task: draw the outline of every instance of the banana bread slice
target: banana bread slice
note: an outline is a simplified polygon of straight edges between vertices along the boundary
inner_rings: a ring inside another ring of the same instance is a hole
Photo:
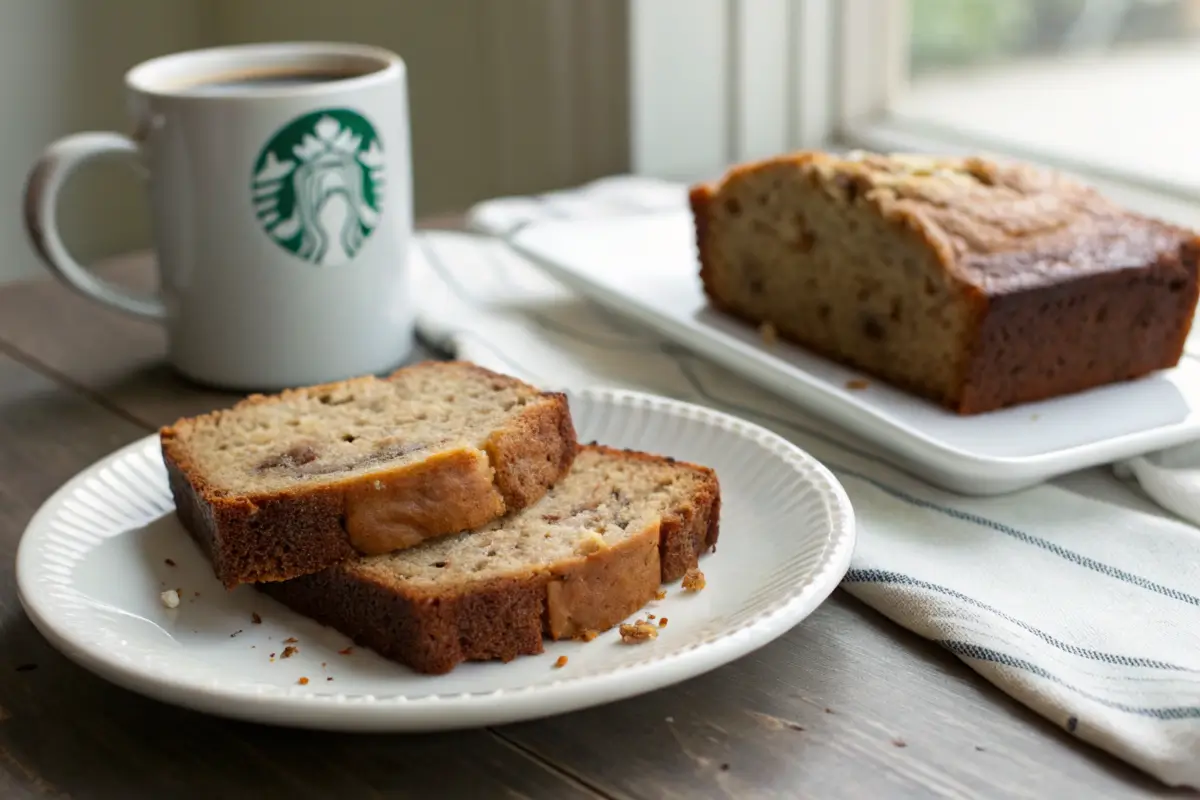
[[[380,554],[412,546],[428,538],[474,528],[536,502],[570,467],[577,445],[566,398],[467,363],[428,362],[401,369],[385,379],[369,376],[267,396],[253,395],[229,409],[179,421],[160,431],[161,444],[179,519],[210,556],[217,577],[230,589],[240,583],[284,580],[319,571],[358,554]]]
[[[506,660],[543,651],[543,639],[584,638],[615,626],[654,597],[662,582],[678,580],[718,538],[720,496],[718,479],[711,469],[639,453],[594,446],[582,447],[569,474],[534,505],[472,532],[437,539],[401,552],[347,561],[320,573],[280,583],[260,584],[257,588],[300,613],[344,633],[358,643],[423,673],[446,673],[465,660]]]
[[[1126,211],[1087,187],[1059,173],[1026,165],[965,158],[803,152],[736,167],[715,184],[693,186],[690,195],[704,290],[714,308],[760,325],[768,323],[779,336],[963,414],[980,413],[1134,378],[1178,364],[1197,301],[1200,240],[1195,233]]]

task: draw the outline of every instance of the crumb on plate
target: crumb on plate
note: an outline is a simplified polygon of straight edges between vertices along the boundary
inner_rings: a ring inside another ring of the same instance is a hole
[[[282,652],[282,658],[289,658],[298,652],[298,648],[292,645],[287,645]]]
[[[261,616],[256,612],[252,612],[251,616],[251,620],[253,624],[261,624],[262,620]]]
[[[167,566],[174,567],[176,566],[176,562],[170,558],[164,558],[164,562]]]
[[[667,594],[668,593],[664,590],[661,589],[656,592],[655,597],[656,600],[661,600],[666,598]]]
[[[647,641],[657,638],[658,632],[656,628],[644,620],[639,619],[632,624],[626,623],[621,624],[619,628],[620,637],[624,643],[634,643]]]
[[[554,668],[561,668],[565,666],[568,662],[568,657],[564,655],[560,655],[556,660],[554,664]]]
[[[694,567],[688,569],[682,579],[682,588],[688,591],[699,591],[705,588],[706,584],[706,580],[702,571]]]
[[[306,685],[309,683],[309,679],[306,677],[301,676],[298,680],[298,684],[301,685]]]
[[[347,647],[338,651],[340,655],[344,655],[347,656],[353,653],[353,647]]]
[[[159,595],[162,603],[166,608],[171,609],[179,608],[180,600],[179,594],[177,590],[166,590]]]
[[[597,631],[589,629],[586,629],[580,633],[579,638],[585,642],[589,642],[595,639],[599,635]]]
[[[666,627],[668,624],[668,617],[664,617],[659,620],[659,627]]]
[[[298,639],[295,637],[289,637],[282,641],[285,644],[294,644],[298,642]]]

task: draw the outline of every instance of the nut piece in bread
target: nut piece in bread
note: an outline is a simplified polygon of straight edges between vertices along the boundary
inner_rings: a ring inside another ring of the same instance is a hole
[[[715,184],[694,186],[690,195],[704,290],[714,308],[962,414],[974,414],[1072,393],[1174,367],[1180,359],[1197,301],[1200,240],[1193,232],[1129,212],[1063,174],[1023,164],[963,158],[862,154],[840,157],[819,152],[802,152],[736,167]]]
[[[344,633],[358,643],[423,673],[446,673],[464,660],[512,660],[519,655],[543,652],[543,637],[588,639],[622,622],[656,596],[662,582],[680,579],[718,539],[720,498],[718,478],[710,469],[645,454],[588,446],[581,448],[569,473],[536,504],[477,530],[435,540],[389,555],[357,559],[297,580],[259,585],[259,589],[295,610]],[[604,547],[579,546],[600,537]]]
[[[242,583],[285,580],[319,571],[353,556],[379,554],[414,546],[427,539],[474,528],[538,501],[570,467],[577,445],[566,398],[467,363],[427,362],[402,369],[383,380],[371,376],[264,396],[252,396],[229,409],[179,421],[159,432],[178,517],[209,555],[218,578],[229,588]]]

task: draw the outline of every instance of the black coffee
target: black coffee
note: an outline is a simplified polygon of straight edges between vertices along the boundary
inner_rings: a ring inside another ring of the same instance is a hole
[[[270,90],[313,85],[344,80],[366,74],[362,72],[339,72],[305,72],[249,75],[237,76],[227,75],[211,81],[199,83],[186,89],[188,94],[239,94],[261,90]]]

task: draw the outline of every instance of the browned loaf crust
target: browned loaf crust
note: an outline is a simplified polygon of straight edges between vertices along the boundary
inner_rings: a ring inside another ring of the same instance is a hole
[[[585,445],[567,476],[535,505],[479,530],[436,540],[402,552],[346,562],[318,574],[280,583],[260,584],[257,588],[297,611],[346,634],[357,643],[423,673],[445,673],[464,660],[508,660],[543,651],[543,639],[586,638],[620,623],[654,597],[662,583],[680,579],[719,538],[720,494],[717,477],[710,469],[643,454]]]
[[[211,559],[217,577],[229,588],[242,583],[286,580],[319,571],[356,555],[384,553],[478,526],[536,502],[570,468],[577,444],[566,398],[469,364],[428,362],[404,368],[385,379],[366,377],[265,396],[255,395],[226,410],[179,421],[159,432],[178,517]]]
[[[715,309],[754,323],[770,325],[778,336],[966,415],[1078,392],[1177,365],[1197,303],[1200,241],[1196,233],[1126,211],[1091,189],[1053,171],[986,160],[852,154],[844,159],[818,152],[803,152],[737,167],[715,184],[694,186],[690,193],[704,291]]]

